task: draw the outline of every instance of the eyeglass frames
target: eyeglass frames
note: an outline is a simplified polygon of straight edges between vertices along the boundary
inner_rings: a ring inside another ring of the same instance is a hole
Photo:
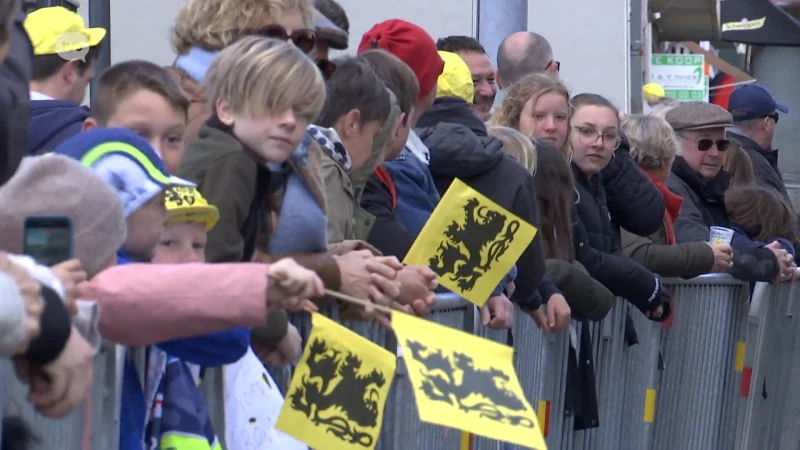
[[[715,144],[718,151],[723,152],[729,148],[730,142],[729,140],[725,139],[716,140],[716,141],[709,138],[703,138],[696,140],[692,138],[682,135],[678,135],[680,138],[688,140],[696,143],[698,151],[709,151]]]
[[[292,43],[305,53],[310,53],[315,47],[317,40],[316,31],[309,29],[304,29],[293,31],[292,33],[288,33],[286,29],[280,25],[274,24],[255,31],[248,34],[252,34],[277,39],[287,41],[291,40]]]

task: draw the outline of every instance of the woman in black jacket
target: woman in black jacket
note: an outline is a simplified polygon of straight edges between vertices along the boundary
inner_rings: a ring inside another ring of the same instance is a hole
[[[658,278],[636,262],[622,255],[618,228],[612,223],[602,171],[615,156],[620,142],[619,117],[616,108],[605,98],[592,94],[582,94],[572,98],[573,111],[569,141],[573,151],[572,167],[576,185],[576,206],[578,221],[573,230],[578,258],[592,275],[617,295],[624,297],[652,320],[665,320],[670,312],[669,299]]]

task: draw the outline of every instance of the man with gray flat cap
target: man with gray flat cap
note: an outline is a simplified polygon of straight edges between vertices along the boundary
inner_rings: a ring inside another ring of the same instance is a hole
[[[727,136],[740,144],[751,160],[756,178],[757,183],[762,186],[774,189],[781,193],[788,205],[792,205],[778,167],[778,150],[773,148],[773,141],[780,114],[790,112],[786,106],[776,101],[765,88],[754,83],[741,86],[731,93],[729,98],[728,111],[732,114],[734,126],[728,129]]]
[[[667,112],[665,117],[678,136],[678,150],[667,184],[671,191],[683,198],[680,214],[674,225],[677,243],[705,242],[709,240],[711,226],[731,228],[732,224],[724,205],[724,195],[730,183],[731,176],[723,170],[724,155],[731,142],[725,136],[726,128],[733,126],[733,117],[728,111],[716,105],[703,102],[686,102]],[[741,280],[751,282],[762,281],[771,282],[780,277],[791,277],[794,271],[794,265],[788,253],[775,243],[759,248],[733,246],[733,266],[728,273]]]

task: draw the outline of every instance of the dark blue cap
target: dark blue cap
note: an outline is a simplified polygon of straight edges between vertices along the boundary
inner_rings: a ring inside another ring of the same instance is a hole
[[[763,87],[755,83],[751,83],[739,87],[730,94],[728,106],[728,110],[733,116],[734,122],[738,122],[755,119],[763,118],[777,111],[785,113],[789,112],[788,107],[776,101],[768,91]]]

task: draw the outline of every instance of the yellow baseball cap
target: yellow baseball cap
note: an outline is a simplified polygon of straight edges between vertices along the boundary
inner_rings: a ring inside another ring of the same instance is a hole
[[[643,95],[645,100],[654,100],[660,98],[667,96],[666,95],[664,88],[660,85],[656,83],[649,83],[643,87]]]
[[[167,188],[165,198],[165,205],[169,214],[169,222],[193,222],[204,223],[207,231],[211,230],[216,224],[219,218],[219,209],[213,205],[208,204],[206,200],[194,186],[178,186],[172,185]]]
[[[47,55],[74,52],[96,46],[102,41],[107,32],[102,28],[87,28],[82,16],[63,7],[45,7],[28,14],[24,21],[23,25],[33,45],[35,55]]]
[[[444,70],[438,78],[438,85],[437,98],[442,97],[458,97],[472,104],[474,97],[474,86],[469,68],[462,58],[456,54],[451,52],[439,51],[438,53],[444,62]]]

